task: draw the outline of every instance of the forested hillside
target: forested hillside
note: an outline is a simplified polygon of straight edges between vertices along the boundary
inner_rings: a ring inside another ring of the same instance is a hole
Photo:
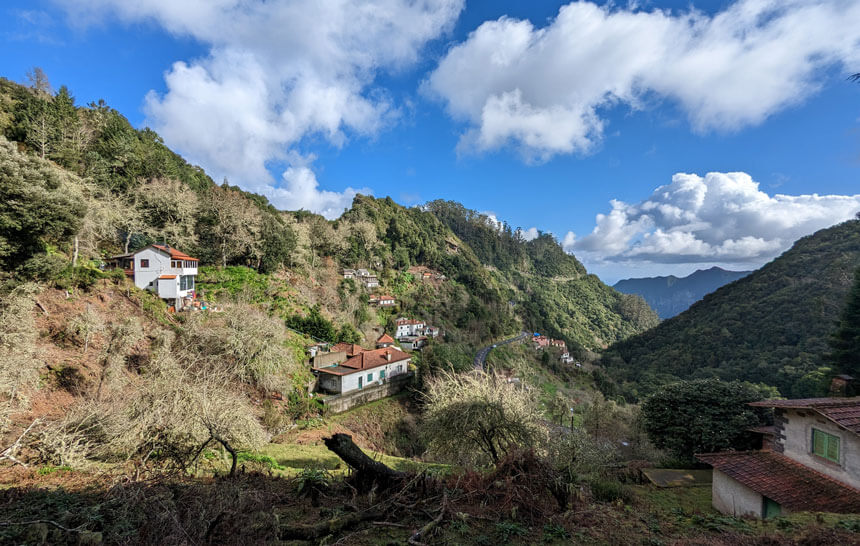
[[[692,304],[701,299],[707,294],[728,283],[748,275],[751,271],[730,271],[715,267],[704,270],[699,270],[685,277],[679,278],[673,275],[656,277],[623,279],[612,287],[623,293],[640,295],[657,312],[661,319],[670,318],[689,308]]]
[[[616,344],[605,353],[602,364],[612,380],[602,386],[606,392],[620,393],[633,398],[652,392],[656,386],[681,378],[715,377],[759,382],[777,387],[785,397],[803,397],[822,395],[831,370],[827,367],[826,356],[830,350],[828,343],[850,289],[855,270],[860,264],[860,220],[852,220],[820,231],[799,240],[785,253],[749,276],[721,288],[679,315],[660,324],[657,328]]]
[[[351,210],[334,223],[310,212],[278,212],[264,197],[244,192],[224,182],[216,185],[205,173],[168,149],[153,130],[135,130],[121,114],[101,102],[78,108],[65,86],[52,96],[43,89],[25,87],[0,79],[0,130],[10,142],[3,144],[3,200],[15,206],[4,208],[0,261],[5,280],[44,280],[79,275],[98,267],[105,257],[156,242],[165,242],[201,259],[201,264],[246,266],[265,274],[286,270],[311,283],[340,283],[321,273],[334,266],[378,269],[385,290],[396,292],[403,311],[414,312],[445,325],[453,340],[478,343],[527,327],[567,340],[575,348],[596,349],[656,324],[652,311],[638,298],[620,295],[591,275],[548,234],[526,243],[508,228],[494,229],[485,218],[454,203],[436,202],[424,207],[404,208],[387,199],[357,196]],[[322,314],[349,322],[358,330],[372,326],[363,293],[348,283],[339,289],[339,302],[304,301],[305,313],[314,303],[324,303]],[[429,266],[452,280],[439,292],[406,289],[413,279],[406,271],[414,265]]]
[[[622,294],[603,284],[597,276],[588,274],[580,262],[573,256],[566,253],[550,234],[542,234],[530,241],[526,241],[520,232],[512,230],[506,223],[498,224],[486,216],[464,207],[458,203],[436,200],[424,206],[449,227],[461,239],[473,249],[481,263],[486,264],[502,284],[509,286],[512,292],[510,301],[528,329],[564,339],[573,347],[598,348],[654,326],[658,323],[657,316],[639,296]]]

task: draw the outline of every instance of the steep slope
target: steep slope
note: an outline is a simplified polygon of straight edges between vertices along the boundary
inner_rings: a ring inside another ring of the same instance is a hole
[[[720,287],[748,275],[751,271],[730,271],[717,267],[713,267],[705,270],[699,270],[685,277],[679,278],[673,275],[644,278],[632,278],[619,281],[612,287],[621,292],[627,294],[634,294],[642,296],[645,300],[657,313],[661,319],[671,318],[687,309],[694,303]]]
[[[851,285],[854,271],[860,264],[860,220],[852,220],[815,233],[797,241],[792,248],[759,270],[708,295],[689,309],[652,330],[612,346],[604,355],[602,364],[616,384],[605,384],[603,390],[612,391],[619,387],[624,394],[633,397],[650,392],[657,385],[679,378],[717,377],[761,382],[777,387],[783,395],[797,397],[818,395],[827,372],[819,369],[828,350],[828,342]]]
[[[432,213],[450,228],[458,237],[472,248],[480,262],[499,284],[509,286],[509,303],[528,329],[564,339],[571,348],[597,349],[652,327],[658,323],[657,316],[640,297],[622,294],[605,285],[594,275],[590,275],[575,257],[564,252],[561,246],[550,234],[542,234],[527,242],[519,231],[514,231],[506,224],[498,224],[484,215],[468,209],[457,203],[438,200],[428,203],[424,208]]]

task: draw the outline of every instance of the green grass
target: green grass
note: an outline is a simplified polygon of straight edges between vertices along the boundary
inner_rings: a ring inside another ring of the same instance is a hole
[[[639,500],[648,505],[654,510],[668,515],[681,510],[692,513],[713,514],[717,513],[711,503],[711,487],[687,487],[661,488],[651,485],[631,486],[634,493]]]
[[[296,476],[303,470],[307,468],[321,468],[329,471],[335,476],[342,476],[347,474],[348,466],[336,455],[322,445],[278,444],[268,444],[258,451],[240,453],[239,460],[257,462],[276,472],[286,476]],[[450,465],[420,462],[412,460],[373,452],[364,451],[370,456],[396,470],[418,472],[423,471],[444,475],[450,473],[451,469]]]

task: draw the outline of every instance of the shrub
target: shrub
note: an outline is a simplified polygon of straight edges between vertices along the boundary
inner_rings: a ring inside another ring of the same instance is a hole
[[[530,393],[499,376],[481,373],[455,374],[445,372],[427,382],[428,389],[425,396],[426,410],[423,428],[430,450],[448,459],[464,463],[497,463],[511,450],[535,445],[541,438],[544,429],[540,426],[541,418],[536,401]]]
[[[599,502],[614,502],[619,500],[628,503],[633,499],[632,494],[629,488],[617,481],[605,479],[596,479],[589,482],[589,484],[593,499]]]

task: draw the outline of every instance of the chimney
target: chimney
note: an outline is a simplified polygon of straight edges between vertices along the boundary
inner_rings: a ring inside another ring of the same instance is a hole
[[[390,362],[392,357],[392,353],[390,351],[386,351],[386,360]]]

